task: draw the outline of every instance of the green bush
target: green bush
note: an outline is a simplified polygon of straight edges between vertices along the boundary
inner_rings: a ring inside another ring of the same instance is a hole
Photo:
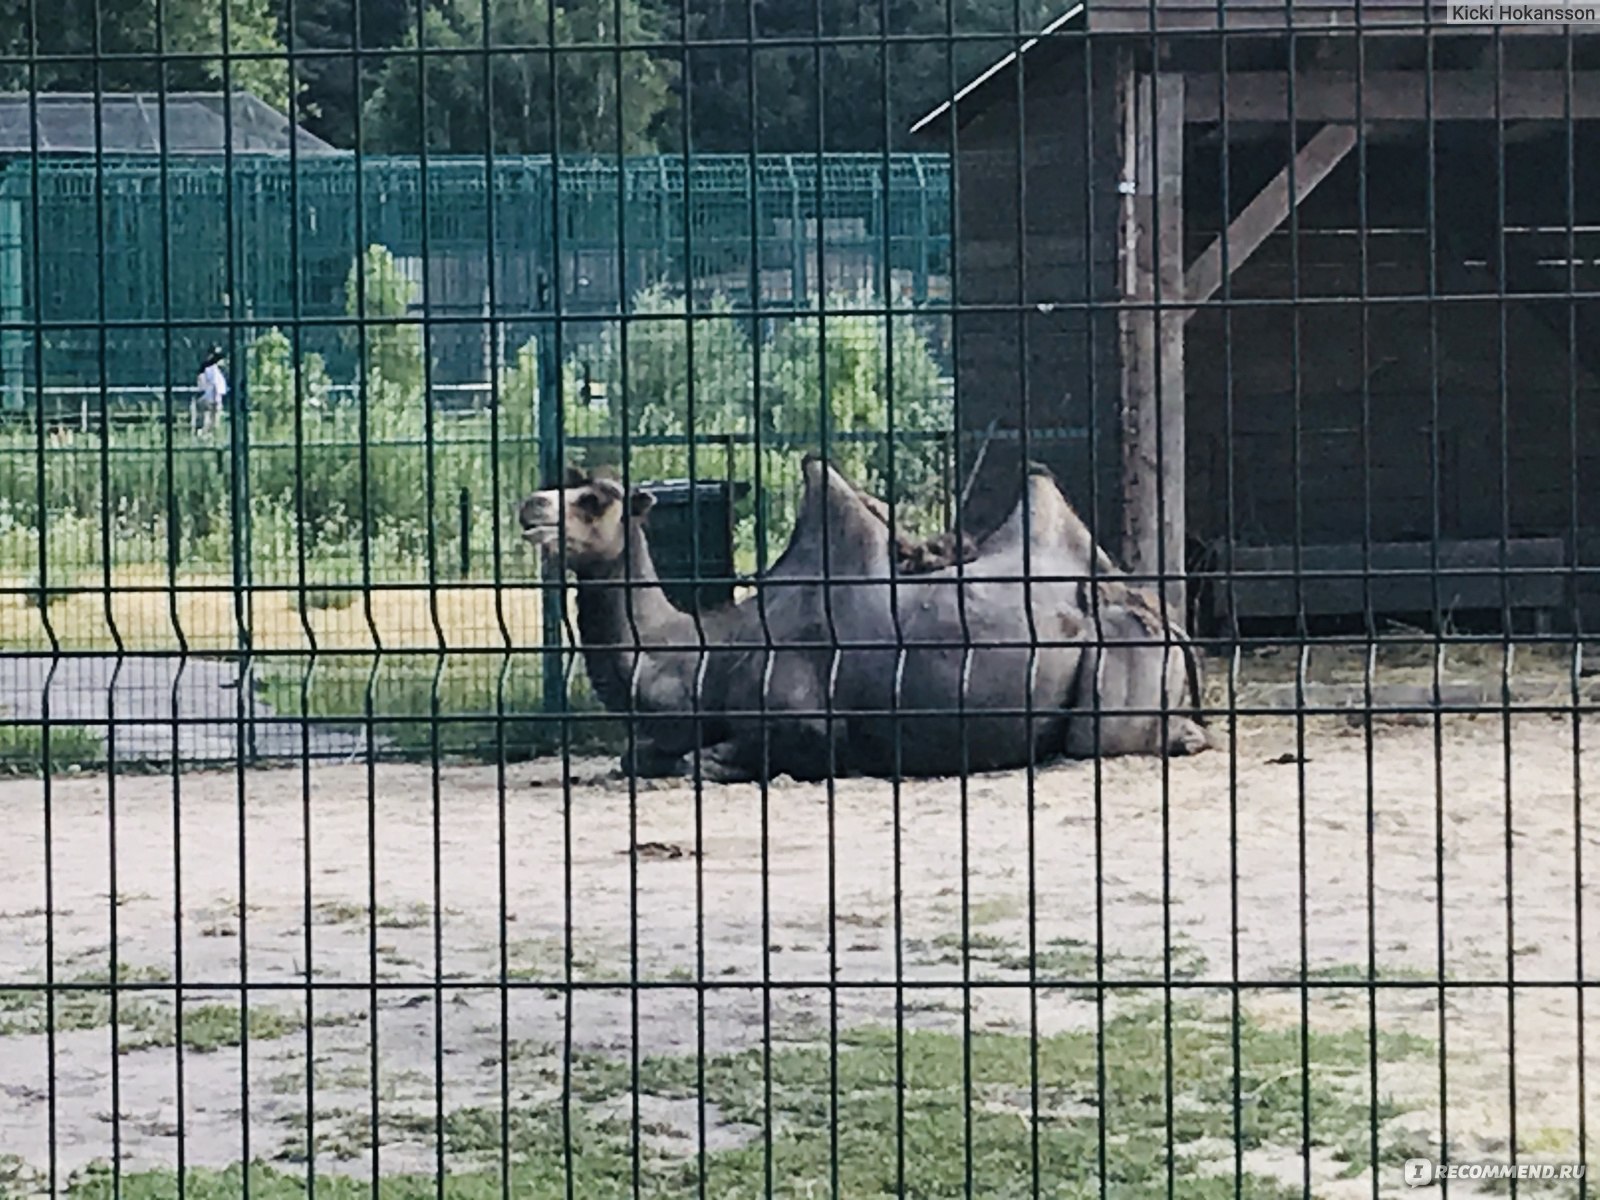
[[[912,310],[885,316],[844,315],[792,319],[762,337],[720,297],[688,318],[683,300],[659,287],[636,296],[625,341],[620,326],[610,326],[582,357],[589,379],[601,382],[607,407],[602,411],[583,403],[569,370],[565,383],[566,434],[577,441],[589,465],[623,465],[625,426],[628,476],[641,481],[697,477],[759,482],[755,436],[760,436],[759,483],[736,509],[736,565],[747,573],[777,555],[792,528],[803,454],[824,449],[856,482],[895,502],[908,529],[930,531],[941,522],[944,485],[942,436],[950,431],[954,415],[935,355]],[[830,297],[827,307],[860,310],[877,302],[868,294]],[[890,484],[891,404],[893,420],[893,488]],[[686,436],[691,427],[700,442],[691,452]]]
[[[105,734],[103,726],[51,722],[47,731],[42,723],[0,725],[0,775],[34,776],[95,767],[105,762]]]
[[[396,321],[408,315],[419,294],[419,287],[402,273],[392,253],[379,243],[369,246],[359,265],[353,263],[345,284],[346,310],[351,316],[367,320],[378,319],[378,323],[365,325],[359,333],[354,330],[347,336],[364,347],[366,375],[385,380],[402,395],[421,397],[424,382],[422,330],[420,324]]]
[[[246,348],[240,389],[248,408],[248,507],[237,511],[229,436],[197,441],[184,422],[116,426],[104,442],[97,433],[54,431],[40,455],[33,430],[0,434],[8,470],[0,472],[0,532],[47,529],[52,563],[81,567],[98,563],[106,534],[119,561],[226,564],[233,560],[236,522],[248,517],[251,554],[261,571],[278,576],[301,554],[367,557],[386,578],[388,566],[460,563],[460,496],[468,496],[473,560],[486,569],[495,525],[506,535],[511,504],[540,480],[540,363],[536,341],[519,348],[499,381],[496,415],[435,420],[429,451],[419,328],[405,322],[368,326],[364,404],[337,404],[321,357],[308,353],[296,368],[290,338],[268,328]],[[737,564],[747,572],[778,551],[791,529],[801,455],[825,448],[861,484],[894,500],[913,529],[937,525],[944,491],[942,434],[949,432],[952,414],[937,362],[912,309],[883,316],[807,316],[759,329],[722,297],[687,316],[683,299],[658,286],[637,295],[627,327],[615,322],[560,367],[568,459],[625,468],[633,479],[726,478],[760,485],[741,501],[737,513]],[[346,290],[352,315],[396,319],[407,314],[417,291],[384,246],[372,246],[352,269]],[[870,308],[873,296],[831,297],[829,307]],[[379,548],[401,561],[383,565],[374,556]],[[890,412],[895,432],[891,487]]]

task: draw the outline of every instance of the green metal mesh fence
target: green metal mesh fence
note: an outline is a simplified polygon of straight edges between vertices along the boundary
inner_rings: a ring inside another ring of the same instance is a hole
[[[200,354],[232,325],[241,344],[272,323],[301,319],[301,350],[321,354],[334,381],[356,375],[345,281],[364,246],[381,243],[418,280],[426,258],[433,382],[444,387],[485,382],[497,350],[483,330],[491,305],[499,317],[612,312],[631,294],[657,283],[740,300],[758,288],[768,302],[865,287],[914,301],[944,294],[949,267],[949,164],[940,155],[725,156],[579,160],[530,157],[482,159],[303,157],[238,155],[227,166],[221,157],[16,157],[0,163],[0,389],[14,412],[37,382],[58,405],[81,405],[84,388],[111,389],[114,408],[150,396],[170,377],[186,388]],[[36,355],[27,325],[38,324],[44,341]]]

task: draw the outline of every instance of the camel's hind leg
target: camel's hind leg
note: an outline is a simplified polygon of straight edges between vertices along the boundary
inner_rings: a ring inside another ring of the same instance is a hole
[[[1188,691],[1186,646],[1175,640],[1169,645],[1155,643],[1161,633],[1130,608],[1112,604],[1101,609],[1098,617],[1104,643],[1086,648],[1081,661],[1077,702],[1069,721],[1066,745],[1068,755],[1081,758],[1141,754],[1180,756],[1199,752],[1210,745],[1205,730],[1192,718],[1170,711],[1184,703]]]

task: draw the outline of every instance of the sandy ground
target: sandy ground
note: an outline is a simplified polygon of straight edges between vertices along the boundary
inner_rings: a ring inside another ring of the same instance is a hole
[[[60,979],[106,972],[113,938],[123,968],[234,988],[200,997],[239,1003],[238,980],[252,981],[248,1003],[310,1015],[303,1033],[204,1054],[160,1046],[114,1055],[107,1027],[0,1039],[0,1149],[43,1168],[54,1144],[61,1173],[120,1151],[128,1168],[175,1162],[212,1165],[277,1153],[303,1134],[307,1054],[316,1062],[318,1122],[368,1111],[373,1003],[383,1104],[431,1113],[439,1085],[446,1108],[500,1102],[503,1034],[514,1051],[504,1070],[513,1100],[549,1096],[564,1047],[623,1057],[668,1052],[720,1050],[815,1034],[826,1022],[825,984],[833,971],[844,1023],[893,1023],[898,929],[903,979],[953,985],[908,990],[904,1020],[959,1031],[963,999],[958,945],[963,901],[987,942],[1026,947],[1031,912],[1041,945],[1053,938],[1097,939],[1154,982],[1166,934],[1204,955],[1206,980],[1288,981],[1304,952],[1314,969],[1364,969],[1372,923],[1380,975],[1414,984],[1443,958],[1452,986],[1444,1009],[1448,1130],[1458,1158],[1504,1155],[1514,1101],[1518,1144],[1571,1155],[1580,1118],[1578,977],[1594,978],[1600,915],[1578,868],[1596,859],[1600,817],[1575,801],[1577,783],[1600,770],[1600,729],[1589,719],[1577,750],[1571,717],[1446,716],[1437,742],[1431,724],[1379,723],[1372,737],[1341,717],[1306,722],[1304,764],[1274,761],[1297,750],[1293,718],[1241,718],[1234,746],[1170,764],[1145,758],[958,780],[770,788],[657,786],[631,793],[603,762],[574,763],[568,790],[558,760],[512,768],[330,765],[284,770],[57,780],[48,791],[39,781],[0,782],[0,981],[40,979],[51,946]],[[1027,1030],[1027,989],[982,986],[1027,976],[992,957],[971,963],[973,1027]],[[1439,990],[1415,985],[1376,993],[1380,1025],[1440,1036]],[[1438,1067],[1383,1068],[1381,1091],[1409,1098],[1420,1137],[1439,1133]],[[1317,1028],[1366,1027],[1367,993],[1318,990],[1308,1004]],[[1252,986],[1246,1002],[1268,1020],[1299,1021],[1300,991]],[[1041,1028],[1080,1027],[1094,1009],[1051,990],[1039,1002]],[[383,1170],[432,1169],[433,1146],[400,1138],[383,1148]],[[577,990],[568,1027],[563,997],[540,984],[562,979],[569,930],[576,978],[623,985]],[[679,986],[701,971],[710,987],[701,1019],[693,986],[626,988],[630,975]],[[498,978],[503,912],[513,974],[504,1022]],[[1317,1192],[1371,1194],[1358,1179]],[[376,931],[366,925],[369,888],[380,906]]]

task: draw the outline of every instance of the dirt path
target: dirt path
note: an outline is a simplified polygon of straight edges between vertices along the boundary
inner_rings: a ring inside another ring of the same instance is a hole
[[[1436,972],[1441,920],[1446,974],[1455,981],[1503,981],[1514,952],[1515,992],[1515,1108],[1519,1142],[1558,1155],[1576,1149],[1578,1006],[1571,983],[1579,969],[1577,861],[1596,862],[1600,814],[1587,813],[1577,836],[1572,723],[1525,715],[1512,722],[1509,782],[1500,717],[1447,717],[1437,754],[1432,725],[1380,725],[1369,755],[1361,729],[1324,719],[1307,732],[1303,803],[1297,764],[1271,761],[1296,749],[1294,720],[1253,719],[1240,730],[1236,755],[1053,766],[1029,784],[1022,774],[910,784],[855,780],[825,787],[721,788],[653,787],[631,798],[604,763],[575,763],[569,801],[557,762],[508,769],[442,768],[349,766],[254,772],[235,774],[68,779],[52,785],[49,893],[40,782],[0,783],[0,980],[40,979],[51,937],[60,980],[107,976],[113,922],[121,967],[135,979],[255,984],[247,1005],[285,1015],[287,1036],[257,1037],[247,1053],[186,1034],[180,1111],[175,1099],[179,1060],[159,993],[122,993],[142,1022],[122,1037],[145,1045],[114,1056],[105,1018],[57,1033],[53,1053],[20,994],[0,995],[0,1148],[40,1168],[49,1161],[51,1077],[58,1167],[64,1172],[119,1150],[129,1166],[174,1163],[181,1125],[186,1162],[219,1165],[278,1152],[305,1120],[307,1054],[315,1065],[317,1120],[332,1131],[371,1104],[369,1005],[376,1003],[380,1094],[399,1111],[432,1112],[439,1060],[445,1107],[499,1103],[503,1078],[513,1101],[551,1094],[568,1032],[575,1051],[619,1056],[670,1053],[715,1053],[825,1029],[829,972],[834,971],[842,1024],[895,1022],[897,956],[908,1023],[962,1029],[962,903],[968,903],[973,1028],[1028,1029],[1027,955],[1031,891],[1041,973],[1084,974],[1102,923],[1109,977],[1157,979],[1168,928],[1179,968],[1212,981],[1245,981],[1288,980],[1302,958],[1300,826],[1304,813],[1304,951],[1327,981],[1365,972],[1372,922],[1380,977],[1414,985],[1376,992],[1381,1025],[1439,1037],[1438,990],[1414,984]],[[1452,989],[1444,1012],[1452,1144],[1502,1153],[1510,1130],[1507,988]],[[1382,1068],[1380,1091],[1408,1097],[1418,1138],[1438,1133],[1438,1068]],[[1307,1006],[1317,1029],[1366,1028],[1367,990],[1317,988]],[[1039,999],[1040,1029],[1081,1028],[1094,1008],[1055,988]],[[1300,1022],[1300,991],[1266,987],[1247,992],[1248,1006],[1271,1021]],[[382,1170],[431,1169],[431,1142],[397,1137],[382,1150]],[[503,1048],[501,1001],[498,978],[503,909],[512,978]],[[1593,884],[1582,906],[1585,971],[1597,958]],[[562,993],[569,915],[574,978],[594,984],[573,993],[570,1031]],[[1600,769],[1600,729],[1588,724],[1579,763],[1586,781]],[[702,957],[707,989],[702,1022],[693,981]],[[1437,906],[1436,846],[1442,849],[1444,906]],[[378,900],[378,927],[368,935],[368,887]],[[194,1001],[241,1003],[237,989]],[[1514,903],[1507,905],[1507,821]],[[660,986],[627,989],[631,972]],[[839,946],[830,954],[830,895]]]

